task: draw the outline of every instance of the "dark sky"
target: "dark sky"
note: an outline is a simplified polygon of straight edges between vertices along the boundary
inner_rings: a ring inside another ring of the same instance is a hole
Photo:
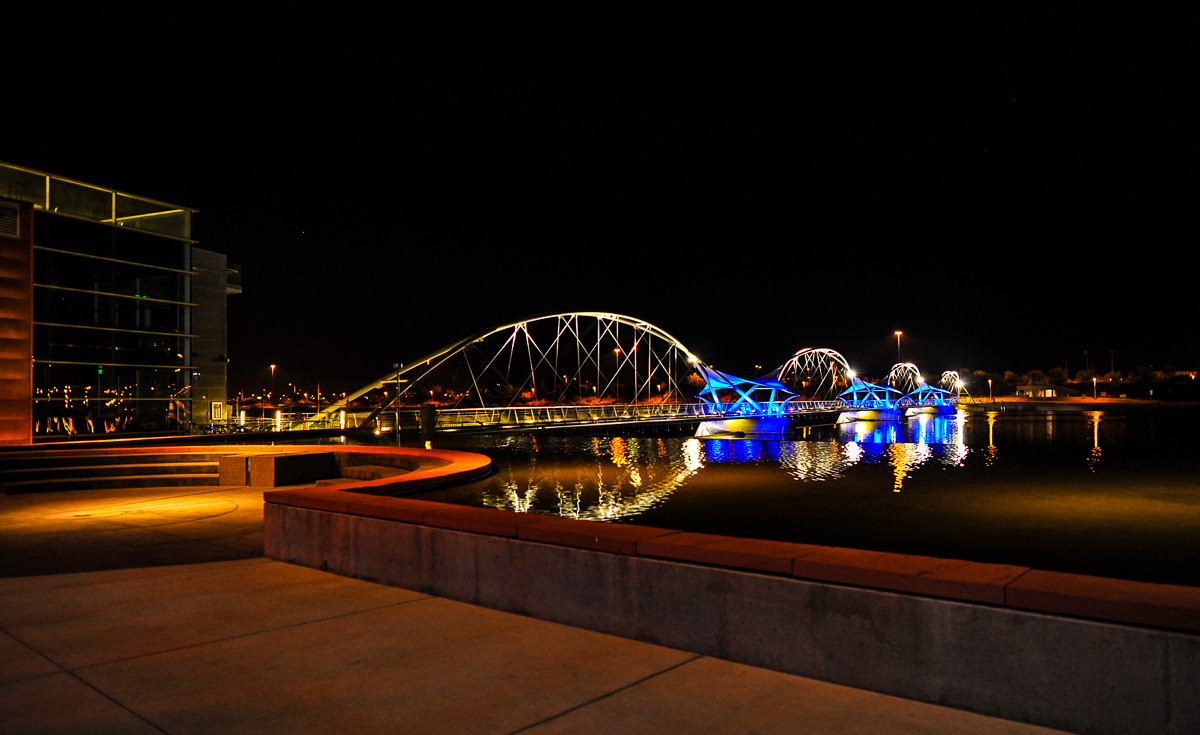
[[[1146,42],[1075,19],[1047,19],[1000,8],[987,15],[668,17],[417,18],[371,6],[334,15],[298,7],[283,18],[190,17],[150,41],[98,39],[72,75],[38,82],[29,122],[7,138],[0,159],[198,209],[195,236],[243,268],[245,293],[230,298],[230,388],[257,388],[275,362],[288,379],[348,390],[468,334],[537,313],[592,310],[622,313],[656,323],[723,370],[779,364],[801,347],[833,347],[867,373],[884,373],[895,357],[894,330],[905,331],[905,355],[926,370],[1083,368],[1084,357],[1123,370],[1145,364],[1196,367],[1200,358],[1191,289],[1194,227],[1183,225],[1185,160],[1194,159],[1194,135],[1185,137],[1173,71],[1144,58]]]

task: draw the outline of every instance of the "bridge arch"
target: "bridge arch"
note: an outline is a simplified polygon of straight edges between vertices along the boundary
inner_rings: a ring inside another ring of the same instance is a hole
[[[958,372],[952,370],[943,372],[939,380],[938,386],[944,390],[957,393],[962,391],[963,383]]]
[[[791,358],[776,369],[773,374],[776,379],[786,387],[805,399],[830,400],[852,385],[855,375],[844,356],[835,350],[827,348],[803,348],[795,353]]]
[[[314,421],[326,420],[348,405],[372,391],[392,387],[384,406],[407,400],[415,403],[434,400],[453,407],[495,406],[544,402],[597,402],[614,399],[651,402],[695,394],[705,382],[697,373],[698,358],[678,339],[650,322],[621,314],[589,311],[535,315],[480,331],[393,370],[343,398],[314,417]]]
[[[906,362],[893,365],[886,379],[886,384],[898,390],[902,393],[908,394],[918,390],[925,383],[917,366],[912,363]]]

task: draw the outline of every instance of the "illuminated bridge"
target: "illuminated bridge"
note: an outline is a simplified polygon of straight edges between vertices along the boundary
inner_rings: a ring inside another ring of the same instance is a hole
[[[378,431],[492,431],[557,427],[695,423],[698,434],[781,433],[794,423],[831,423],[849,418],[897,419],[915,409],[941,411],[953,406],[955,373],[944,373],[940,388],[925,385],[917,368],[909,363],[894,366],[885,386],[860,381],[840,354],[830,349],[802,349],[771,373],[752,379],[735,376],[706,364],[671,334],[648,322],[615,313],[576,312],[535,316],[478,333],[397,368],[314,415],[276,425],[280,430],[371,425]],[[355,415],[348,407],[365,397],[378,407]]]

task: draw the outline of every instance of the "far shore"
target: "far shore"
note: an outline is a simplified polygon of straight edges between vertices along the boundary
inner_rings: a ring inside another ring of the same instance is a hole
[[[984,406],[1000,404],[1007,405],[1084,408],[1094,406],[1121,407],[1199,407],[1200,401],[1168,401],[1134,398],[1106,397],[1102,396],[1095,398],[1078,396],[1047,398],[1035,398],[1020,396],[997,396],[991,399],[972,397],[963,399],[963,404],[969,406]]]

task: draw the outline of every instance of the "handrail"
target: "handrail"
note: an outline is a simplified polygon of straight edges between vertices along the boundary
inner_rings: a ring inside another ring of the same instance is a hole
[[[515,427],[523,425],[554,424],[588,424],[651,420],[684,420],[700,418],[761,417],[841,409],[842,404],[838,401],[775,403],[776,411],[753,411],[744,403],[638,404],[608,404],[556,406],[453,409],[437,410],[437,428],[478,428],[486,426],[498,426]]]
[[[511,428],[545,425],[589,425],[638,421],[672,421],[702,419],[773,417],[842,410],[846,407],[840,400],[766,404],[767,411],[756,411],[745,403],[631,404],[598,404],[448,409],[436,409],[436,430],[494,427]],[[213,431],[220,433],[247,431],[285,431],[322,428],[337,428],[334,419],[324,419],[321,413],[307,415],[295,414],[273,418],[246,418],[243,425],[235,419],[213,424]],[[401,430],[420,428],[420,410],[413,408],[399,410]],[[374,415],[373,421],[379,431],[394,432],[397,413],[391,410]]]

